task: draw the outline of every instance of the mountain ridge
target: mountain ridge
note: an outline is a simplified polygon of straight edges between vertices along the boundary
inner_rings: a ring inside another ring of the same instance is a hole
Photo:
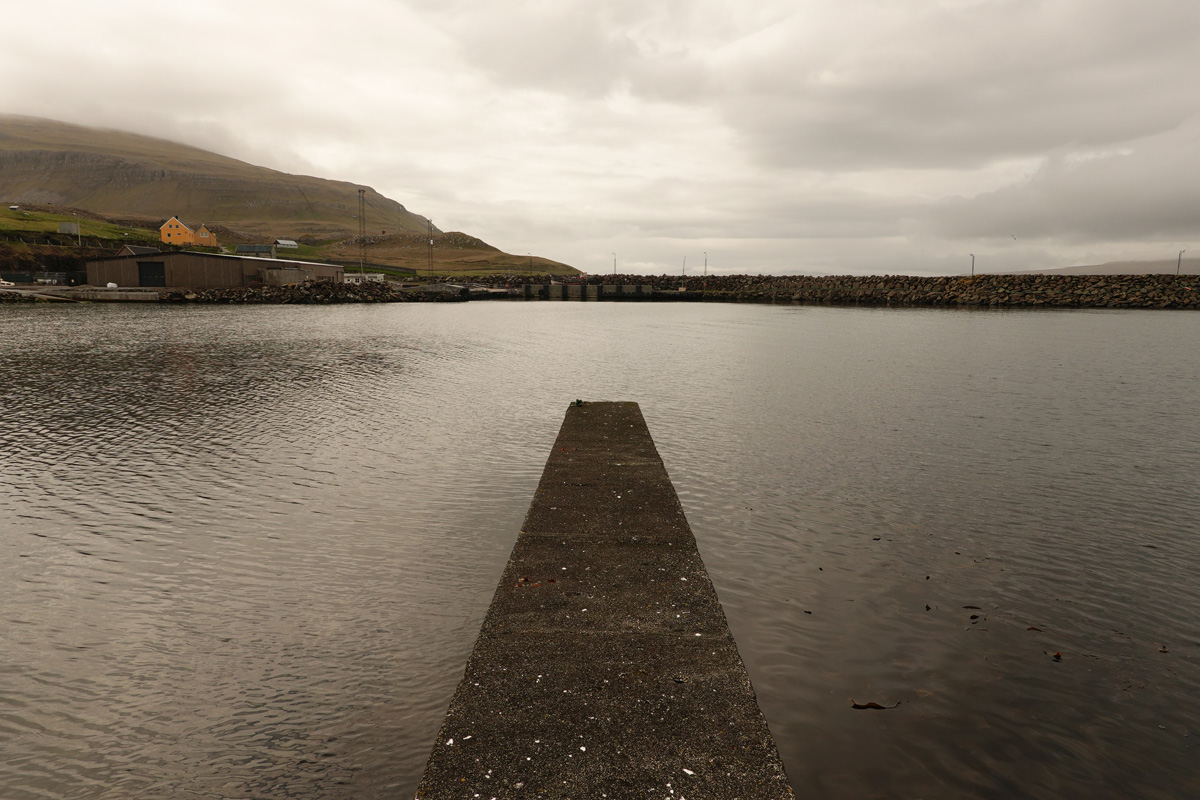
[[[29,116],[0,114],[0,198],[11,203],[49,204],[82,208],[106,215],[131,215],[162,219],[178,216],[186,221],[211,223],[267,234],[267,228],[292,237],[315,234],[357,233],[358,189],[364,190],[369,228],[417,233],[428,231],[429,221],[365,185],[281,172],[177,142],[114,129],[89,127]]]
[[[190,226],[207,225],[223,246],[290,238],[301,243],[306,257],[457,274],[505,274],[514,272],[577,273],[574,267],[541,257],[512,255],[465,233],[440,231],[429,220],[367,186],[345,181],[289,174],[169,140],[108,128],[97,128],[27,116],[0,113],[0,202],[35,208],[48,218],[79,212],[136,229],[153,231],[174,215]],[[367,237],[359,238],[358,191],[363,190]],[[24,214],[0,221],[0,229],[20,230]],[[45,221],[32,227],[45,231]]]
[[[1000,274],[1024,275],[1031,274],[1054,275],[1112,275],[1175,274],[1178,268],[1180,274],[1197,274],[1200,270],[1200,258],[1183,258],[1181,261],[1177,259],[1129,260],[1077,266],[1014,271]]]

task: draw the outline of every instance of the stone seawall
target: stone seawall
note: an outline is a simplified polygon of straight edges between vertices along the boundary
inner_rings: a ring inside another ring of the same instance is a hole
[[[206,289],[174,289],[160,293],[160,301],[174,303],[262,304],[333,304],[356,303],[435,302],[456,301],[461,299],[455,296],[400,290],[380,282],[367,282],[359,284],[345,283],[339,284],[321,281],[308,281],[295,285]]]
[[[552,286],[557,292],[543,291],[545,284],[536,284],[524,293],[520,279],[501,275],[475,279],[473,283],[494,287],[509,287],[513,298],[552,297],[556,299],[616,302],[746,302],[908,307],[992,307],[1200,309],[1200,276],[1148,275],[1001,275],[921,277],[917,276],[660,276],[608,275],[591,277],[586,285]],[[284,287],[160,290],[158,300],[175,303],[320,304],[460,301],[460,296],[400,290],[382,283],[348,284],[311,283]],[[38,299],[0,291],[0,302],[32,301]],[[126,299],[96,295],[76,299]],[[71,298],[69,290],[51,289]],[[102,294],[104,289],[89,289]]]
[[[600,296],[601,300],[630,301],[812,303],[844,305],[940,307],[1030,307],[1200,309],[1200,275],[1146,275],[997,275],[924,277],[916,276],[660,276],[604,275],[588,277],[588,286],[637,284],[645,287],[645,293],[637,296]],[[489,285],[502,285],[512,277],[496,276],[476,280]]]
[[[960,306],[1114,308],[1200,308],[1200,281],[1194,276],[1148,275],[1113,276],[1011,275],[984,275],[972,277],[934,277],[890,276],[876,277],[738,276],[716,279],[686,279],[686,295],[700,295],[692,299],[774,302],[795,302],[885,306]]]

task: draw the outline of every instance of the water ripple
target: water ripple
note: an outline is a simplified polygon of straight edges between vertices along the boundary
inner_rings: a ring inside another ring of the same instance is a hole
[[[496,303],[434,308],[0,308],[6,355],[0,363],[0,790],[5,798],[393,797],[411,793],[538,479],[566,403],[576,398],[639,400],[684,505],[798,794],[819,796],[1176,797],[1200,794],[1192,753],[1200,623],[1197,451],[1200,423],[1190,411],[1200,372],[1196,315],[1140,312],[984,313],[788,308]],[[854,712],[849,700],[902,703],[890,712]]]

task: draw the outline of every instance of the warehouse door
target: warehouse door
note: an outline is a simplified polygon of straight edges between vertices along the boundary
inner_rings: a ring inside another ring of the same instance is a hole
[[[161,261],[138,261],[139,286],[144,287],[166,287],[165,272],[165,263]]]

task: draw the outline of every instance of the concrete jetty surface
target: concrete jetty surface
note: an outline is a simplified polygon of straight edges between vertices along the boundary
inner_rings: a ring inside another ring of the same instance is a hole
[[[416,795],[419,800],[542,798],[668,798],[672,800],[794,798],[782,764],[676,494],[636,403],[596,402],[570,407],[530,508],[432,752]]]

